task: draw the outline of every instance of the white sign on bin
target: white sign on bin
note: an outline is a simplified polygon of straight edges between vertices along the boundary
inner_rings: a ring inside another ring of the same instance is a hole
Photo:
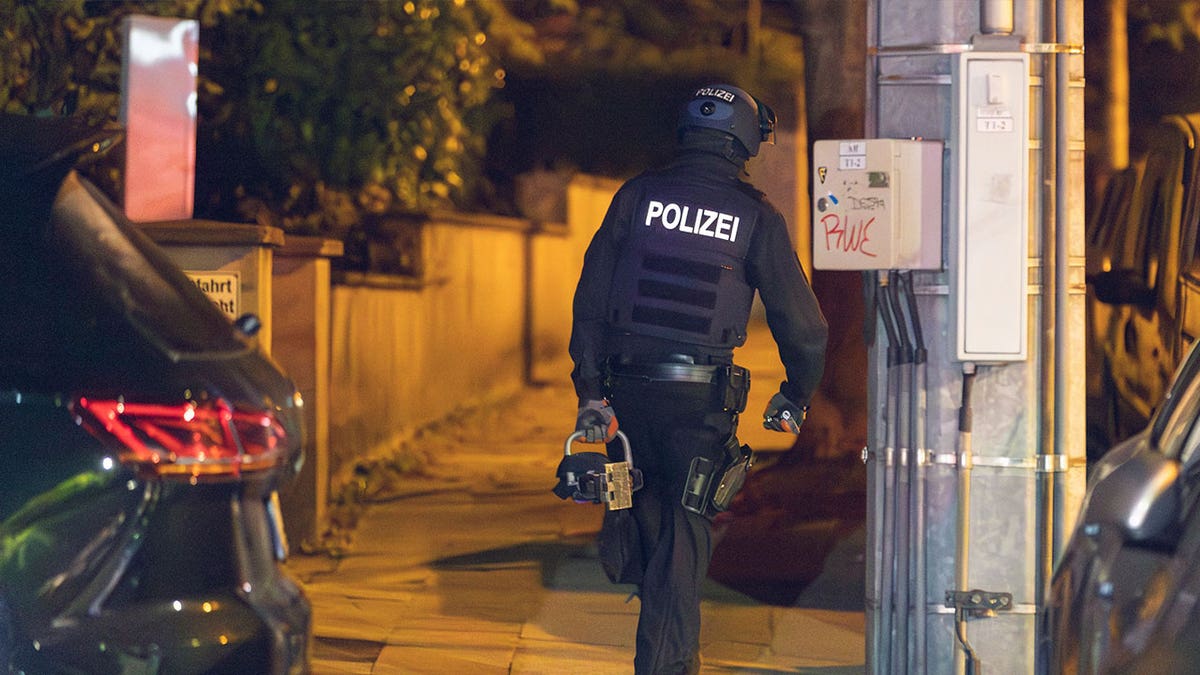
[[[813,235],[813,268],[818,269],[862,270],[881,269],[937,269],[941,267],[942,212],[942,146],[940,142],[900,139],[816,140],[813,151]]]
[[[185,273],[199,289],[203,292],[232,320],[240,317],[240,275],[236,272],[209,272],[185,271]]]

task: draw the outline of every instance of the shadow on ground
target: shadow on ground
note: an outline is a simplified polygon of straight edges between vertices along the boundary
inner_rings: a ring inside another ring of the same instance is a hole
[[[718,541],[709,572],[710,578],[766,604],[840,610],[861,611],[864,607],[866,478],[864,464],[854,459],[817,460],[784,453],[765,466],[755,468],[729,511],[716,519]]]
[[[865,554],[865,470],[860,462],[845,460],[815,460],[791,461],[785,453],[756,469],[731,509],[715,519],[717,541],[708,578],[738,593],[725,595],[711,583],[705,596],[720,596],[723,601],[741,594],[760,603],[778,606],[849,611],[862,611],[864,604]],[[534,541],[437,559],[431,567],[444,572],[491,572],[516,566],[537,568],[544,589],[563,585],[563,567],[584,561],[595,566],[594,578],[582,579],[577,575],[568,575],[572,584],[586,584],[587,590],[628,594],[633,587],[609,584],[601,575],[593,533],[584,533],[552,541]]]

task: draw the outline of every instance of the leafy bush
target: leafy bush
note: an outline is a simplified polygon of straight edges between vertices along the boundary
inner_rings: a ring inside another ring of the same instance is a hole
[[[306,0],[275,0],[256,10],[236,12],[202,36],[205,80],[200,93],[201,135],[198,141],[198,201],[206,211],[272,221],[291,231],[346,237],[364,212],[421,211],[468,202],[478,180],[478,167],[484,152],[490,91],[502,75],[484,51],[485,35],[476,5],[462,0],[415,0],[384,2],[310,2]]]
[[[305,0],[163,0],[151,2],[85,2],[81,0],[0,0],[0,109],[30,114],[83,116],[96,123],[116,121],[120,105],[121,19],[132,13],[199,19],[201,46],[198,83],[197,216],[220,219],[259,219],[293,231],[348,237],[363,213],[427,210],[468,200],[477,182],[490,111],[486,105],[492,88],[502,75],[485,53],[480,4],[459,0],[387,0],[364,2],[309,2]],[[109,184],[119,191],[119,170],[110,166]]]
[[[93,124],[115,123],[119,116],[121,68],[121,21],[132,13],[198,19],[202,27],[212,27],[222,16],[258,5],[254,0],[158,0],[138,2],[86,2],[82,0],[0,0],[0,110],[33,115],[71,115],[81,117]],[[100,163],[91,169],[94,178],[113,195],[120,194],[120,168],[110,163]]]
[[[694,0],[676,5],[624,0],[269,0],[0,0],[0,109],[35,114],[84,116],[94,122],[116,121],[120,102],[121,20],[131,13],[198,19],[200,27],[195,215],[218,220],[251,220],[280,226],[289,233],[320,234],[347,242],[346,265],[363,266],[373,219],[385,214],[425,212],[444,207],[514,213],[510,192],[515,174],[531,169],[559,167],[620,176],[654,163],[670,150],[674,107],[690,87],[705,79],[727,79],[758,92],[791,85],[799,79],[804,59],[796,36],[764,28],[751,33],[741,0]],[[112,194],[120,193],[120,167],[114,163],[91,170]]]
[[[512,111],[490,142],[488,161],[493,174],[531,170],[582,171],[621,178],[665,160],[674,147],[674,124],[682,100],[701,83],[723,81],[743,87],[774,106],[784,124],[794,123],[796,86],[804,76],[803,42],[791,31],[789,16],[752,17],[744,0],[690,0],[685,3],[649,3],[636,0],[525,0],[506,3],[506,20],[493,19],[492,25],[515,26],[511,31],[493,30],[495,41],[504,47],[507,86],[496,94]]]

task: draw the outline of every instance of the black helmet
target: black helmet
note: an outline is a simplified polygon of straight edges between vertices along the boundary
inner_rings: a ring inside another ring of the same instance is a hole
[[[693,127],[714,129],[730,135],[739,141],[750,156],[756,156],[761,142],[774,143],[775,114],[770,108],[744,90],[730,85],[717,84],[702,87],[696,90],[684,109],[678,125],[680,131]]]

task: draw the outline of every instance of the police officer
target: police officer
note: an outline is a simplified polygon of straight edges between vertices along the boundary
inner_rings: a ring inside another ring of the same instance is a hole
[[[610,580],[638,585],[640,611],[636,637],[635,673],[694,673],[699,671],[700,587],[707,574],[713,546],[711,519],[729,500],[713,500],[724,472],[748,459],[735,434],[749,384],[749,373],[733,363],[733,350],[744,343],[754,292],[758,291],[787,376],[763,413],[765,428],[797,434],[823,371],[828,328],[789,238],[784,218],[760,192],[742,180],[746,164],[764,142],[773,144],[775,117],[771,109],[740,88],[721,83],[696,89],[679,117],[677,154],[667,166],[638,175],[620,187],[588,249],[574,299],[570,353],[574,362],[572,378],[580,402],[576,427],[588,442],[612,441],[619,426],[628,437],[644,481],[629,510],[607,511],[600,535],[601,561]],[[624,455],[616,443],[609,450],[615,461]]]

